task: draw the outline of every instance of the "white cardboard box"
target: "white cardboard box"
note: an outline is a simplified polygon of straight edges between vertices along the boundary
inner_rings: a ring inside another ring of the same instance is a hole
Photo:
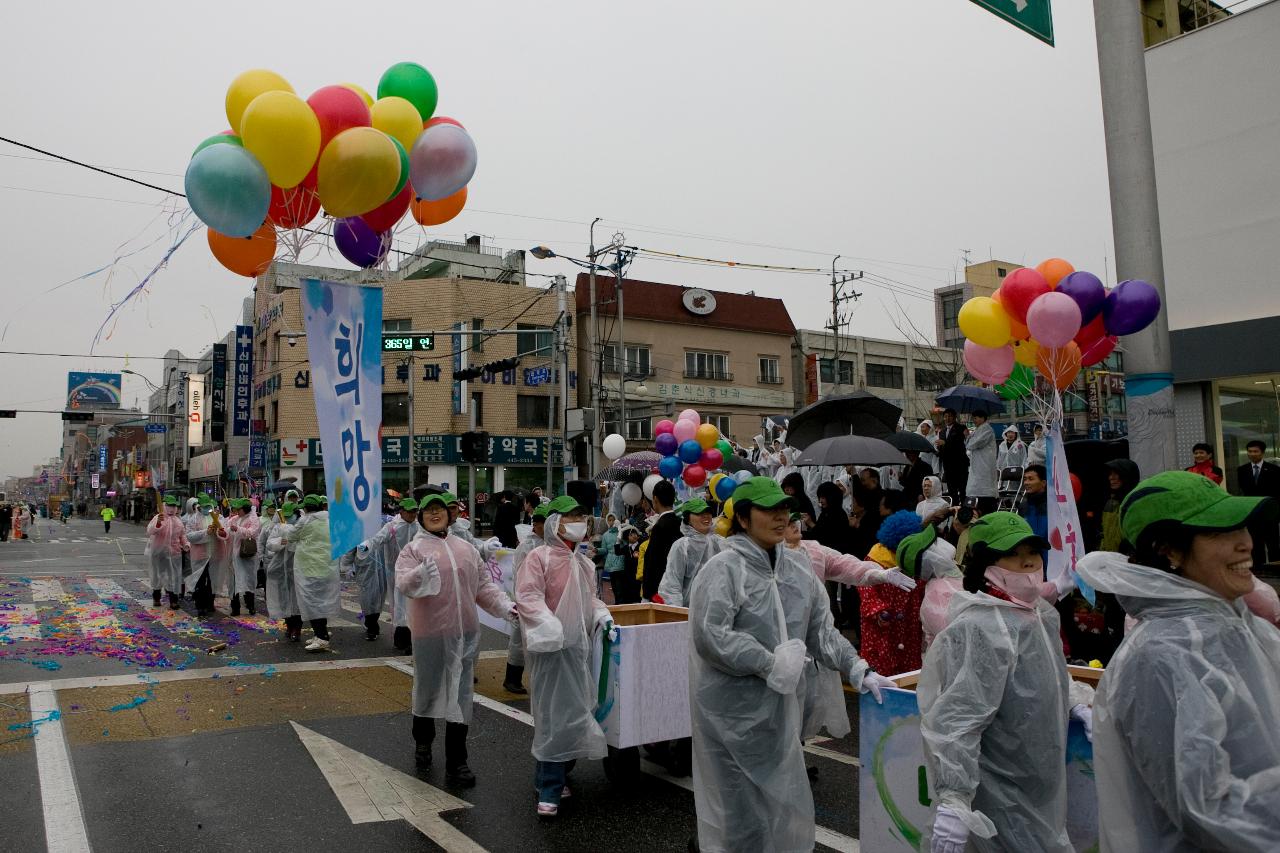
[[[595,712],[610,745],[619,748],[689,737],[691,733],[688,678],[689,632],[686,609],[664,605],[639,604],[614,606],[610,609],[619,632],[619,641],[610,645],[607,669],[601,655],[601,644],[597,644],[594,661],[598,679],[603,682],[604,695]]]

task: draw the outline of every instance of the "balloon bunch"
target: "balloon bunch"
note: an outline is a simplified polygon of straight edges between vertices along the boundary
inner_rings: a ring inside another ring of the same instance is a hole
[[[715,425],[701,422],[700,414],[695,409],[685,409],[674,423],[666,418],[655,425],[655,450],[662,456],[657,473],[665,479],[673,480],[679,477],[692,489],[706,484],[709,473],[722,467],[725,457],[733,453],[730,443],[723,438]]]
[[[466,203],[466,187],[476,169],[477,152],[470,135],[457,120],[435,114],[439,91],[431,74],[419,64],[401,61],[385,71],[378,84],[376,100],[357,84],[324,85],[304,101],[284,78],[269,70],[248,70],[235,78],[227,91],[225,106],[230,128],[203,141],[196,148],[185,174],[185,189],[191,209],[209,229],[209,246],[216,259],[232,272],[251,277],[260,274],[275,257],[278,236],[301,232],[322,212],[333,220],[334,243],[345,258],[360,268],[379,264],[390,251],[392,230],[408,210],[420,225],[439,225],[455,217]]]
[[[958,315],[959,328],[966,337],[963,358],[970,375],[995,387],[1004,399],[1016,399],[1033,392],[1036,369],[1059,392],[1070,386],[1083,366],[1099,364],[1113,352],[1119,337],[1137,332],[1154,321],[1161,307],[1160,295],[1148,282],[1127,279],[1108,290],[1094,274],[1076,270],[1067,261],[1054,257],[1033,268],[1021,268],[1010,273],[992,297],[974,297],[965,302]]]

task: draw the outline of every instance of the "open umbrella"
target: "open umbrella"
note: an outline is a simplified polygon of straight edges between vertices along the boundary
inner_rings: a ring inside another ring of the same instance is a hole
[[[611,481],[622,481],[630,474],[641,473],[646,475],[652,472],[658,465],[662,457],[658,453],[650,451],[641,451],[622,456],[596,475],[596,480]]]
[[[1006,411],[1004,403],[994,391],[974,385],[957,385],[942,392],[936,399],[936,403],[945,409],[949,408],[963,414],[970,414],[976,411],[984,411],[990,414],[1002,413]]]
[[[750,472],[754,476],[760,475],[757,467],[748,460],[736,454],[724,457],[723,463],[718,470],[730,474],[746,471]]]
[[[276,492],[286,492],[292,489],[301,492],[301,488],[297,482],[291,478],[283,478],[273,482],[267,491]]]
[[[843,435],[820,439],[804,449],[795,464],[799,466],[833,466],[856,465],[874,466],[891,465],[905,465],[909,462],[900,451],[883,439],[852,435]]]
[[[902,412],[901,408],[866,391],[858,391],[853,393],[825,398],[807,406],[791,417],[787,432],[787,444],[802,450],[820,439],[841,435],[880,436],[896,431]]]
[[[912,450],[921,453],[936,453],[936,447],[924,436],[916,432],[906,431],[899,431],[883,437],[885,441],[894,447],[902,451]]]

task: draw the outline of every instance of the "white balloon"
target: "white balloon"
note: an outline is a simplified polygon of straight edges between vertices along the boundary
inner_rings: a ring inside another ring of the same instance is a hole
[[[658,474],[650,474],[643,482],[642,490],[645,497],[652,499],[654,488],[658,482],[662,482],[664,478]]]
[[[632,506],[638,505],[642,497],[642,491],[640,486],[633,483],[629,483],[623,486],[621,493],[622,498],[625,504]]]
[[[419,198],[431,201],[443,199],[460,191],[470,180],[476,169],[477,155],[474,143],[465,129],[451,124],[438,124],[424,131],[419,135],[410,152],[410,179],[416,194]]]
[[[623,455],[626,450],[626,440],[622,435],[615,433],[606,437],[602,443],[602,451],[609,460],[615,460]]]

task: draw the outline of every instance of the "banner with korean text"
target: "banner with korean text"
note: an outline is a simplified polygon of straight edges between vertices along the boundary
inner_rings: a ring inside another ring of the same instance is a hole
[[[1095,592],[1076,574],[1076,565],[1085,552],[1082,529],[1067,461],[1060,420],[1053,420],[1049,425],[1049,434],[1047,438],[1048,486],[1047,513],[1047,530],[1050,547],[1046,568],[1046,579],[1056,584],[1060,594],[1064,596],[1077,587],[1092,605]]]
[[[320,437],[326,451],[323,458],[327,494],[332,557],[336,558],[378,531],[381,525],[382,471],[379,435],[381,424],[381,337],[383,294],[381,288],[308,279],[303,281],[302,302],[311,372],[310,387],[315,400]]]

